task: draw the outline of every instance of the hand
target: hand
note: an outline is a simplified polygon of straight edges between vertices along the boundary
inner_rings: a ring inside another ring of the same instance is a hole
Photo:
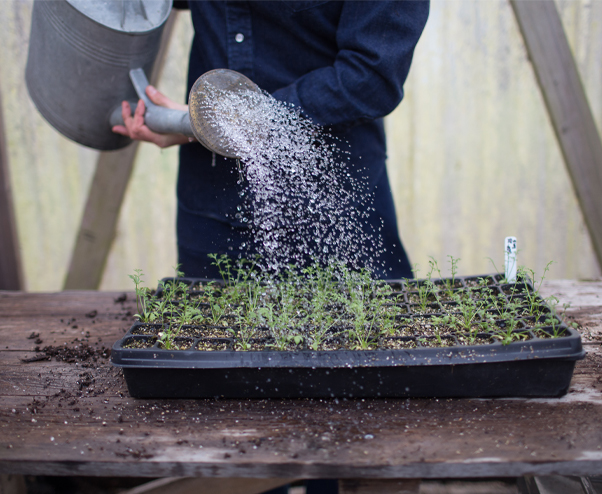
[[[153,143],[162,148],[187,143],[191,141],[187,136],[180,134],[161,134],[154,132],[146,126],[144,121],[145,105],[142,99],[140,100],[133,115],[131,113],[131,108],[128,102],[122,101],[122,117],[125,125],[117,125],[112,128],[113,132],[129,137],[132,139],[149,142]],[[183,110],[188,111],[188,106],[176,103],[161,93],[155,87],[148,85],[145,91],[150,100],[157,105],[172,109]]]

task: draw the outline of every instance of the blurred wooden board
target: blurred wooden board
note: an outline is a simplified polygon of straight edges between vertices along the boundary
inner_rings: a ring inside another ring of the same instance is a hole
[[[599,265],[602,265],[602,197],[599,192],[602,188],[602,142],[570,47],[555,2],[548,0],[510,0],[516,17],[560,147],[596,253]]]
[[[113,368],[102,354],[102,346],[111,346],[127,329],[136,310],[133,295],[91,291],[38,294],[0,292],[0,473],[39,475],[65,475],[170,477],[301,478],[418,478],[515,477],[527,474],[599,475],[602,471],[602,359],[599,344],[602,307],[602,283],[548,282],[542,292],[555,293],[574,307],[566,314],[585,325],[587,358],[578,363],[569,394],[559,399],[451,399],[197,400],[143,400],[130,398],[119,370]],[[74,362],[50,360],[34,347],[66,347],[73,350],[85,344],[95,350],[86,361]],[[23,363],[38,354],[43,360]]]
[[[12,196],[8,160],[8,155],[3,113],[2,94],[0,90],[0,233],[0,290],[18,290],[23,289],[23,277],[14,209]]]

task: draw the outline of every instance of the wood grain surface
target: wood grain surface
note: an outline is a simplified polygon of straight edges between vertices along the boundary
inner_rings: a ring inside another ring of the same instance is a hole
[[[456,399],[184,400],[143,400],[130,398],[120,371],[110,365],[105,352],[130,326],[136,307],[131,294],[86,291],[43,294],[0,292],[0,474],[171,477],[302,478],[443,478],[520,476],[527,474],[601,475],[602,471],[602,365],[601,341],[602,283],[557,282],[544,286],[544,293],[558,293],[561,300],[573,303],[566,316],[581,323],[587,355],[577,366],[569,394],[559,399]]]

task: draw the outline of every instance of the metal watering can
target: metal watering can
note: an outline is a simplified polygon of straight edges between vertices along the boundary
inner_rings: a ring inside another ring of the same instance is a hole
[[[128,100],[134,111],[138,98],[143,99],[146,107],[145,123],[151,130],[161,133],[179,133],[195,138],[211,151],[227,157],[237,157],[231,146],[207,119],[212,107],[211,99],[204,90],[209,86],[227,92],[261,91],[254,83],[238,72],[225,69],[217,69],[202,75],[195,83],[189,96],[189,112],[162,108],[151,103],[144,92],[148,82],[145,74],[151,71],[159,50],[162,31],[172,7],[172,0],[34,0],[29,50],[25,78],[30,97],[47,122],[68,138],[80,144],[99,150],[115,150],[127,146],[132,140],[111,131],[112,126],[123,123],[121,112],[121,101]]]

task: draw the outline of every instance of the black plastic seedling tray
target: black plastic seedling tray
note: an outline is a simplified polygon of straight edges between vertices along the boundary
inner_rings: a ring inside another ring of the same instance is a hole
[[[401,349],[350,350],[346,349],[316,351],[301,347],[297,350],[281,351],[265,347],[261,351],[236,349],[236,329],[220,337],[208,337],[204,332],[216,334],[201,326],[189,326],[185,336],[176,340],[189,349],[169,350],[162,348],[156,335],[165,326],[136,323],[113,347],[111,357],[114,365],[122,368],[130,395],[142,398],[262,398],[329,397],[556,397],[565,394],[569,387],[576,361],[584,357],[579,333],[558,321],[555,331],[560,337],[552,337],[550,328],[529,325],[526,317],[521,331],[526,340],[502,344],[486,334],[479,335],[485,344],[463,345],[461,336],[448,337],[448,347],[431,347],[433,339],[414,336],[396,338]],[[420,317],[411,303],[412,285],[391,281],[408,311],[403,320]],[[493,281],[488,289],[502,294],[505,286],[497,283],[501,276],[489,275]],[[456,278],[463,288],[468,286],[473,278]],[[184,279],[191,288],[207,280]],[[208,345],[213,345],[211,351],[197,349]]]

